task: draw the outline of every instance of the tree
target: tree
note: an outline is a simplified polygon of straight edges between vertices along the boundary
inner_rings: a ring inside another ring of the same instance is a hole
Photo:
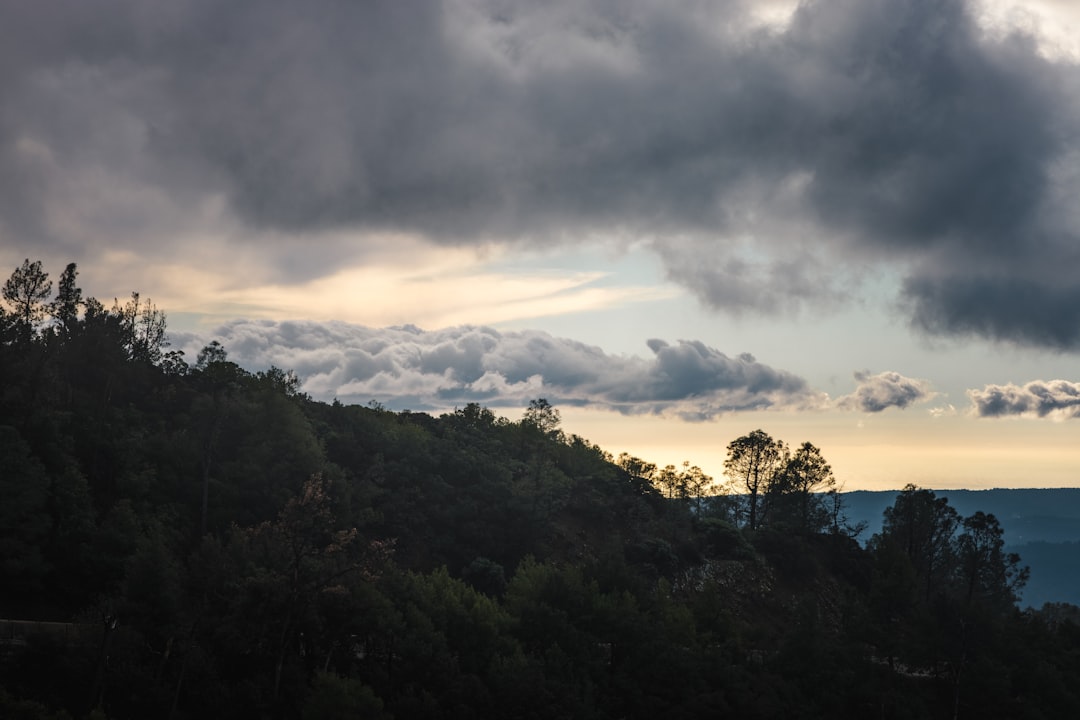
[[[787,447],[783,442],[774,439],[762,430],[758,429],[744,436],[735,439],[727,446],[728,456],[724,463],[725,473],[740,492],[745,489],[747,509],[747,526],[753,531],[759,526],[762,519],[760,511],[760,500],[785,466],[787,459]]]
[[[982,601],[992,606],[1010,606],[1014,604],[1029,575],[1029,568],[1020,566],[1020,557],[1017,553],[1004,553],[1003,529],[994,515],[979,511],[963,520],[963,531],[957,540],[958,574],[966,604]]]
[[[831,467],[824,459],[819,448],[808,442],[804,442],[787,461],[783,468],[769,488],[769,506],[803,531],[819,531],[828,525],[829,515],[819,494],[833,491],[836,484]]]
[[[544,398],[540,398],[530,401],[528,409],[524,413],[522,423],[534,427],[546,436],[557,437],[560,433],[559,427],[561,420],[559,411]]]
[[[272,613],[267,620],[278,636],[271,642],[275,655],[272,700],[277,701],[288,649],[302,632],[300,626],[308,610],[322,595],[345,591],[341,584],[347,575],[358,574],[372,580],[392,550],[392,542],[373,541],[362,547],[357,543],[358,529],[338,530],[329,493],[329,481],[317,473],[306,481],[297,496],[289,499],[276,520],[239,532],[240,545],[251,564],[250,573],[244,581],[260,609]]]
[[[633,478],[652,482],[657,471],[657,466],[654,464],[623,452],[616,458],[616,465],[626,472]]]
[[[0,340],[8,347],[0,348],[0,419],[5,417],[25,431],[42,413],[45,407],[43,392],[49,392],[51,376],[55,369],[54,359],[45,342],[35,342],[39,327],[45,319],[49,307],[47,302],[52,290],[52,284],[39,261],[30,262],[28,258],[12,274],[4,284],[0,295],[11,310],[0,315]]]
[[[828,515],[830,532],[834,535],[843,535],[853,539],[866,530],[868,523],[862,520],[852,524],[845,511],[843,484],[833,486],[827,492],[825,505]]]
[[[219,440],[226,420],[230,413],[244,373],[239,367],[227,360],[227,350],[215,339],[199,351],[196,362],[199,379],[205,384],[207,392],[197,398],[192,411],[198,416],[201,438],[200,442],[201,498],[201,535],[205,535],[208,529],[209,495],[212,468],[215,463]]]
[[[211,364],[225,362],[227,361],[227,351],[217,340],[213,340],[199,351],[196,360],[196,368],[199,370],[206,370]]]
[[[165,353],[162,357],[159,367],[166,375],[177,376],[186,376],[191,369],[183,357],[185,351],[179,350],[173,350]]]
[[[960,521],[957,512],[948,503],[947,498],[938,498],[933,491],[918,488],[910,483],[898,496],[893,506],[885,510],[883,526],[878,541],[895,545],[908,557],[920,582],[925,600],[929,601],[935,593],[944,590],[952,570],[954,559],[953,539]]]
[[[706,498],[713,486],[713,478],[705,473],[697,466],[691,466],[689,461],[684,461],[681,476],[681,485],[687,497],[694,499],[695,510],[700,513],[702,509],[702,501]]]
[[[22,265],[16,269],[4,285],[2,291],[3,298],[10,306],[20,328],[21,339],[28,342],[31,337],[35,326],[43,320],[46,312],[46,302],[52,292],[52,283],[48,278],[48,274],[42,270],[41,261],[31,262],[26,258]]]
[[[267,387],[288,397],[296,397],[302,394],[299,389],[302,381],[293,369],[287,371],[272,365],[268,371],[256,373],[256,378]]]
[[[689,461],[682,462],[682,471],[677,471],[675,466],[670,464],[659,470],[655,465],[631,457],[623,453],[619,458],[620,466],[632,474],[648,476],[662,494],[669,499],[688,501],[693,497],[697,511],[701,509],[701,502],[712,486],[712,478],[704,473],[699,466],[691,466]]]
[[[78,323],[79,306],[83,304],[82,297],[82,290],[75,284],[78,272],[76,263],[69,263],[60,278],[57,296],[50,305],[49,311],[58,323],[58,329],[61,335],[65,340],[70,339]]]
[[[654,483],[666,498],[671,499],[682,498],[686,496],[686,490],[683,478],[676,470],[675,466],[670,464],[655,472],[654,477]]]
[[[571,487],[570,479],[558,466],[558,443],[562,443],[565,438],[559,427],[560,421],[559,411],[543,398],[530,401],[520,424],[523,449],[528,453],[527,472],[517,474],[518,479],[530,481],[516,483],[516,491],[529,502],[534,522],[542,522],[551,517],[556,508],[565,504]]]
[[[120,318],[124,345],[130,359],[148,362],[155,365],[161,361],[164,347],[168,346],[166,331],[166,315],[149,300],[142,302],[139,292],[132,292],[130,300],[122,307],[115,300],[112,312]]]
[[[463,408],[456,408],[452,416],[445,417],[453,417],[459,425],[477,430],[491,428],[497,423],[497,419],[494,413],[489,409],[474,402],[470,402]]]

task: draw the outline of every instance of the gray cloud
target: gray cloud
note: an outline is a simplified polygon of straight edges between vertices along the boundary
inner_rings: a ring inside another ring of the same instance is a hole
[[[339,244],[305,253],[322,229],[405,230],[445,243],[554,242],[601,233],[648,240],[669,271],[708,305],[730,311],[779,312],[843,298],[863,266],[882,264],[905,271],[900,298],[917,330],[1068,349],[1080,347],[1080,305],[1075,288],[1080,221],[1072,208],[1077,186],[1077,66],[1044,58],[1031,38],[1015,32],[991,36],[979,31],[972,6],[959,0],[837,0],[803,3],[784,30],[754,28],[742,2],[452,0],[307,3],[193,0],[151,4],[139,0],[8,3],[0,33],[0,235],[9,246],[60,249],[67,257],[118,245],[141,253],[178,254],[175,236],[224,233],[231,242],[260,242],[262,255],[284,279],[316,276],[362,250]]]
[[[858,410],[869,413],[877,413],[891,407],[905,408],[915,403],[931,399],[935,394],[925,380],[908,378],[896,372],[887,371],[872,375],[867,370],[853,374],[857,384],[855,392],[838,400],[837,405],[842,408]]]
[[[1080,383],[1061,380],[1044,381],[1036,380],[1021,386],[1012,384],[998,385],[988,385],[981,389],[968,390],[968,395],[972,401],[974,414],[980,417],[1000,417],[1023,416],[1066,418],[1080,418]]]
[[[801,377],[764,365],[748,354],[730,357],[699,342],[650,340],[651,359],[606,354],[599,348],[538,331],[501,332],[485,327],[460,327],[428,332],[411,326],[377,329],[341,323],[234,321],[220,327],[212,336],[223,344],[232,360],[252,369],[264,369],[272,365],[295,370],[303,380],[303,389],[318,399],[362,404],[374,399],[392,408],[422,410],[444,408],[475,401],[494,406],[524,406],[528,400],[542,396],[558,404],[600,407],[626,414],[670,414],[691,420],[704,420],[729,412],[775,408],[822,407],[823,396],[811,390]],[[177,332],[172,341],[192,358],[208,339]]]

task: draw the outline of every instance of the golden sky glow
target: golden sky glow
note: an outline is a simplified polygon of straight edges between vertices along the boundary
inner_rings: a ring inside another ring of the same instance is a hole
[[[846,489],[888,490],[901,488],[909,482],[924,487],[947,489],[1006,487],[1075,487],[1080,485],[1080,451],[1076,443],[1076,429],[1067,425],[1023,420],[976,421],[970,418],[956,417],[926,422],[925,418],[882,417],[863,423],[849,413],[827,412],[811,419],[803,415],[769,411],[728,416],[708,423],[688,423],[666,418],[650,416],[614,419],[610,413],[563,407],[563,428],[588,438],[615,455],[623,451],[662,465],[691,461],[722,483],[726,444],[758,427],[793,446],[809,440],[820,448]]]

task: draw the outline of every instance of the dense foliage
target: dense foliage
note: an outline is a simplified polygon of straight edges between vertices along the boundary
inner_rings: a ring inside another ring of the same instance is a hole
[[[729,492],[713,496],[710,479],[694,466],[660,468],[626,454],[615,459],[587,441],[561,431],[557,408],[537,399],[515,423],[474,404],[440,416],[311,401],[295,376],[276,368],[253,374],[228,361],[227,349],[212,343],[189,365],[166,345],[165,315],[137,295],[108,309],[78,289],[74,264],[62,274],[55,297],[41,264],[27,261],[4,285],[0,324],[0,615],[15,620],[0,627],[0,717],[454,718],[931,717],[1040,718],[1080,716],[1080,627],[1071,605],[1020,613],[1013,602],[1027,571],[1002,549],[1000,523],[990,514],[962,518],[933,492],[908,486],[886,514],[883,530],[863,547],[843,519],[842,499],[819,449],[807,443],[793,452],[758,430],[729,444]]]

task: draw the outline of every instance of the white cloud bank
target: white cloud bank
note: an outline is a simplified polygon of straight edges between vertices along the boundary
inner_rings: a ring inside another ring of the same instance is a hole
[[[412,325],[377,329],[340,322],[238,320],[221,325],[213,335],[241,366],[260,370],[272,365],[296,371],[303,380],[303,389],[317,399],[363,404],[373,400],[395,409],[439,410],[474,402],[496,407],[523,406],[531,399],[542,396],[557,404],[595,407],[629,415],[668,415],[691,421],[705,421],[729,413],[758,410],[825,410],[830,408],[875,413],[890,407],[903,408],[935,396],[926,381],[908,378],[896,372],[856,373],[856,392],[833,401],[796,374],[764,364],[748,353],[730,356],[699,341],[648,339],[649,357],[608,354],[596,346],[534,330],[499,331],[489,327],[461,326],[426,332]],[[174,343],[193,357],[208,338],[179,333]]]
[[[558,404],[600,407],[624,414],[668,414],[691,420],[704,420],[729,412],[765,409],[800,409],[824,406],[826,396],[811,389],[802,377],[765,365],[746,353],[731,357],[698,341],[665,342],[654,338],[646,342],[653,355],[648,358],[607,354],[598,347],[532,330],[503,332],[487,327],[463,326],[427,332],[412,326],[376,329],[338,322],[238,320],[219,327],[214,335],[239,365],[256,369],[275,365],[296,371],[303,380],[303,389],[317,399],[362,403],[374,400],[391,407],[421,410],[448,408],[474,401],[493,406],[523,405],[541,395]],[[205,338],[180,334],[174,343],[193,358]]]
[[[981,389],[968,390],[968,394],[973,404],[973,412],[976,416],[985,418],[1018,417],[1048,418],[1062,420],[1080,417],[1080,383],[1058,379],[1049,381],[1035,380],[1020,386],[1014,384],[988,385]]]
[[[853,409],[868,413],[877,413],[891,407],[904,409],[913,404],[931,399],[936,395],[930,388],[929,383],[924,380],[909,378],[893,371],[887,371],[871,375],[868,370],[854,373],[857,386],[855,392],[838,400],[836,406],[846,409]]]

